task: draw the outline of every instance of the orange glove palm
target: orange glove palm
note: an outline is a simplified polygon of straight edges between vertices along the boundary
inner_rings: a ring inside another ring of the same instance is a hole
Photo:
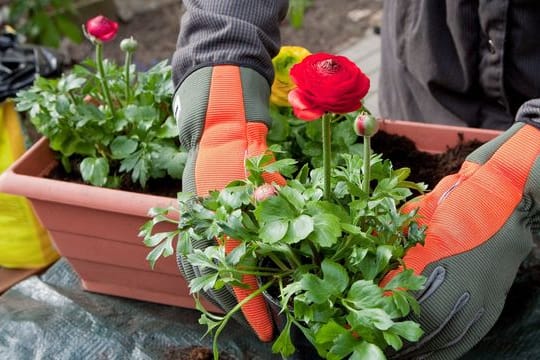
[[[250,157],[262,154],[267,150],[266,137],[270,120],[268,112],[269,86],[265,79],[253,70],[230,65],[221,65],[197,70],[186,78],[178,89],[175,98],[175,115],[179,123],[181,143],[188,149],[188,161],[183,178],[183,191],[190,191],[202,196],[213,190],[220,190],[233,180],[246,178],[245,160]],[[273,323],[263,297],[259,295],[244,305],[242,311],[247,321],[262,341],[270,341],[273,337]],[[242,281],[252,289],[233,288],[234,297],[226,290],[208,292],[206,295],[226,311],[230,310],[236,303],[242,301],[258,287],[255,276],[245,276]],[[188,280],[200,275],[199,269],[192,268],[180,258],[181,271]],[[284,183],[284,179],[278,175],[268,174],[266,181],[271,182]],[[227,238],[226,251],[232,251],[240,242]],[[204,248],[210,244],[200,243],[193,246]]]

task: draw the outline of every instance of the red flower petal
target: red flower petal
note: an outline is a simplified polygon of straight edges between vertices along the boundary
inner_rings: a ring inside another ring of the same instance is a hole
[[[85,25],[86,32],[90,35],[96,39],[100,41],[105,42],[112,40],[116,35],[118,31],[119,26],[117,22],[111,20],[104,16],[100,15],[95,17],[88,20]]]
[[[288,99],[293,109],[294,114],[300,119],[308,121],[312,121],[318,119],[323,115],[325,111],[315,108],[311,108],[309,104],[303,96],[302,91],[298,89],[295,89],[288,93]]]

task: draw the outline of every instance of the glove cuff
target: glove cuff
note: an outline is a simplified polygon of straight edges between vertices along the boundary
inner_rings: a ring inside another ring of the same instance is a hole
[[[540,98],[537,99],[529,100],[522,105],[519,109],[516,116],[516,122],[521,122],[526,123],[540,129]]]

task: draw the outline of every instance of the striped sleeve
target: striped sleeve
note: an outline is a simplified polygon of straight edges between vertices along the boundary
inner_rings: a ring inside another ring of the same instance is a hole
[[[286,15],[288,7],[288,0],[269,1],[265,0],[183,0],[186,11],[182,17],[180,25],[180,31],[175,52],[172,59],[173,79],[177,88],[183,79],[195,70],[203,67],[221,64],[232,64],[251,68],[259,72],[271,84],[274,75],[271,60],[278,52],[280,44],[280,36],[279,27],[280,23]]]

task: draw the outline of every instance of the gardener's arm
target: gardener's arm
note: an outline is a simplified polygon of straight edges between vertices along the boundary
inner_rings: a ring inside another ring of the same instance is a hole
[[[412,248],[404,258],[404,262],[417,273],[428,277],[428,284],[419,296],[421,311],[419,321],[425,333],[421,340],[400,352],[399,358],[457,359],[483,338],[492,327],[502,311],[507,295],[521,263],[531,250],[533,243],[533,234],[540,232],[540,98],[526,102],[518,112],[515,124],[500,136],[484,145],[469,155],[458,173],[446,177],[427,195],[418,202],[409,202],[409,209],[418,208],[421,223],[427,225],[425,245]]]
[[[246,174],[244,164],[247,157],[259,155],[266,151],[266,137],[270,120],[268,105],[273,73],[271,59],[277,54],[280,45],[279,24],[287,13],[288,1],[248,0],[184,0],[186,12],[182,19],[177,48],[172,61],[176,91],[174,99],[174,111],[180,130],[180,140],[188,151],[188,159],[183,176],[183,191],[190,191],[199,195],[205,195],[212,190],[220,189],[233,180],[245,178]],[[259,296],[242,307],[243,315],[262,341],[270,341],[273,336],[273,325],[263,298]],[[234,288],[234,295],[225,289],[209,292],[205,296],[227,311],[251,293],[250,289]],[[179,258],[183,274],[189,280],[200,275],[200,271]],[[251,276],[242,279],[254,289],[257,285],[255,277]],[[238,244],[235,240],[227,240],[227,247],[229,251]],[[211,244],[200,243],[193,245],[202,249]],[[279,177],[269,177],[267,181],[282,181]]]
[[[261,0],[245,0],[241,1],[233,0],[183,0],[186,11],[182,18],[177,48],[172,60],[174,81],[177,86],[191,73],[199,68],[223,64],[230,64],[253,69],[259,73],[271,84],[273,78],[273,69],[270,61],[278,52],[280,44],[279,24],[286,15],[288,7],[288,0],[269,1]]]

